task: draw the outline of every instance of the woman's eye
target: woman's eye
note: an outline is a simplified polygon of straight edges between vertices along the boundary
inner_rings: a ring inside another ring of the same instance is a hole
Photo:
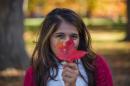
[[[56,35],[56,38],[63,39],[66,37],[63,35]]]
[[[71,38],[75,40],[79,38],[79,36],[77,35],[72,35]]]

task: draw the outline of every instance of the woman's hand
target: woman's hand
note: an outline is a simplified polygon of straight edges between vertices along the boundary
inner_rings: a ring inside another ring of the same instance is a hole
[[[76,86],[76,80],[79,74],[79,70],[78,69],[77,64],[73,63],[67,63],[63,65],[63,70],[62,74],[63,80],[65,84],[65,86]]]

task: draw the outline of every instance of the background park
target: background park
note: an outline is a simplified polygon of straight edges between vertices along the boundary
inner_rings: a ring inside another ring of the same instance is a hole
[[[65,8],[69,8],[73,10],[79,14],[83,19],[83,20],[88,28],[92,37],[92,46],[94,51],[99,54],[103,55],[108,62],[111,69],[112,69],[112,73],[114,82],[114,86],[130,86],[130,31],[130,0],[1,0],[0,3],[0,86],[23,86],[23,79],[25,72],[26,68],[28,67],[30,63],[30,59],[37,39],[37,35],[40,28],[40,26],[46,15],[49,12],[53,9],[58,7]]]

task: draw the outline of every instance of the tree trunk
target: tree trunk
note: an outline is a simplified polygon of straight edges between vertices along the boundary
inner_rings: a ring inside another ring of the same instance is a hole
[[[128,21],[127,22],[126,35],[125,41],[130,41],[130,0],[127,0],[126,4],[127,2],[127,19]]]
[[[23,5],[23,0],[0,0],[0,70],[6,69],[7,68],[11,68],[24,69],[28,66],[28,62],[29,60],[26,52],[24,47],[23,34],[23,9],[22,11]]]
[[[86,13],[86,17],[89,19],[91,19],[92,15],[92,10],[90,9],[88,9]]]

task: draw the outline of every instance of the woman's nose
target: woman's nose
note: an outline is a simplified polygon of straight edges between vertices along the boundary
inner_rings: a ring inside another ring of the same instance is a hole
[[[64,42],[64,46],[66,42],[70,40],[70,37],[68,36],[67,35],[63,41],[64,41],[63,44]]]
[[[70,40],[70,37],[68,36],[66,36],[65,41],[66,42]]]

